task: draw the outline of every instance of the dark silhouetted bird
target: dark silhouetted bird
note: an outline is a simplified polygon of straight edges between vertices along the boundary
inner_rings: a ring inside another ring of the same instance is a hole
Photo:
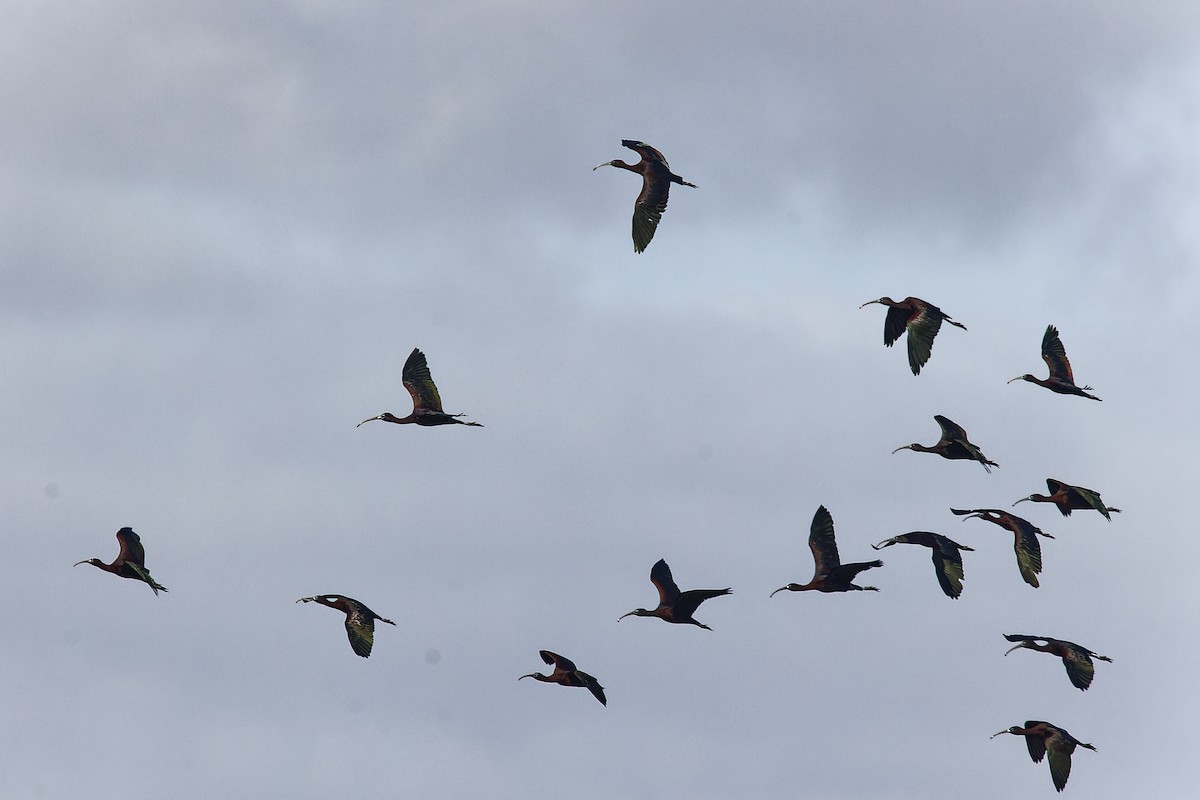
[[[925,446],[918,443],[914,443],[896,448],[893,454],[907,448],[918,452],[935,453],[949,460],[976,460],[990,473],[990,467],[1000,465],[987,459],[977,446],[969,442],[965,429],[948,418],[941,415],[934,416],[941,429],[941,437],[934,446]]]
[[[885,320],[884,333],[884,344],[890,348],[901,334],[907,331],[907,345],[909,365],[913,374],[917,375],[930,357],[932,345],[943,321],[966,330],[966,326],[954,320],[937,307],[923,300],[910,296],[901,301],[894,301],[888,296],[862,304],[860,309],[868,305],[878,303],[889,307]]]
[[[877,550],[896,544],[915,544],[930,548],[937,578],[943,592],[950,598],[957,599],[962,591],[962,581],[964,577],[961,550],[973,551],[973,548],[959,544],[940,534],[923,531],[913,531],[886,540],[872,547]]]
[[[1004,654],[1023,648],[1052,654],[1061,658],[1071,683],[1078,689],[1086,691],[1091,684],[1094,676],[1093,658],[1112,663],[1111,658],[1096,653],[1075,643],[1048,637],[1010,634],[1005,634],[1004,638],[1010,642],[1019,642]]]
[[[1040,585],[1037,576],[1042,571],[1041,550],[1037,536],[1041,535],[1047,538],[1055,538],[1026,520],[1008,512],[996,509],[974,509],[964,510],[951,508],[951,513],[969,518],[978,518],[988,521],[1012,532],[1014,536],[1014,548],[1020,572],[1025,582],[1036,588]]]
[[[369,657],[373,644],[375,619],[387,624],[396,625],[390,620],[382,617],[357,600],[337,594],[326,594],[300,598],[297,603],[315,602],[346,613],[345,625],[350,645],[356,654],[365,658]]]
[[[815,567],[813,579],[804,584],[790,583],[772,592],[771,596],[780,591],[818,591],[827,593],[853,591],[878,591],[877,587],[856,585],[852,582],[857,575],[865,570],[883,566],[883,561],[877,561],[841,564],[831,514],[822,504],[815,513],[810,528],[808,543],[813,555]]]
[[[1007,383],[1022,380],[1042,386],[1056,393],[1076,395],[1099,401],[1102,399],[1088,393],[1093,388],[1089,386],[1078,387],[1074,382],[1072,369],[1056,328],[1051,324],[1047,328],[1044,334],[1041,347],[1042,357],[1049,368],[1049,377],[1043,380],[1027,373],[1011,379]]]
[[[157,594],[160,590],[164,592],[169,590],[155,581],[146,567],[144,549],[139,536],[129,526],[117,530],[116,537],[120,545],[119,554],[113,562],[106,564],[96,557],[78,562],[72,566],[87,563],[121,577],[143,581]]]
[[[1063,516],[1070,516],[1073,510],[1094,509],[1111,522],[1111,513],[1119,513],[1121,509],[1106,506],[1102,501],[1099,493],[1084,487],[1074,486],[1049,477],[1046,482],[1050,495],[1032,494],[1015,502],[1014,507],[1018,502],[1028,501],[1048,503],[1054,503]]]
[[[1024,727],[1014,726],[994,734],[991,739],[1006,733],[1015,735],[1024,736],[1029,754],[1034,763],[1040,763],[1045,755],[1049,752],[1049,765],[1053,783],[1057,791],[1061,792],[1065,788],[1071,769],[1071,756],[1078,746],[1094,751],[1098,750],[1092,744],[1081,742],[1075,738],[1064,729],[1047,722],[1034,720],[1026,720]]]
[[[483,427],[480,423],[463,421],[459,418],[464,414],[447,414],[442,409],[442,403],[436,386],[433,380],[424,354],[415,347],[404,364],[402,375],[403,384],[412,397],[414,405],[413,411],[407,417],[399,418],[388,412],[364,420],[357,425],[370,421],[378,420],[398,424],[415,424],[423,426],[433,426],[451,424],[458,424]]]
[[[631,615],[643,617],[657,617],[667,622],[692,624],[707,630],[712,629],[694,619],[693,615],[700,604],[708,599],[732,593],[730,588],[718,589],[698,589],[681,592],[674,580],[670,569],[665,560],[661,559],[653,565],[649,578],[659,592],[659,605],[653,610],[638,608],[621,616],[619,620]]]
[[[597,165],[594,170],[604,166],[612,166],[641,174],[643,181],[643,187],[635,202],[632,224],[632,235],[636,253],[644,252],[653,237],[662,215],[667,207],[670,183],[674,183],[695,188],[695,184],[686,181],[671,171],[665,158],[660,151],[644,143],[633,140],[622,140],[622,146],[632,149],[641,156],[641,160],[633,166],[619,159]]]
[[[554,671],[549,675],[533,673],[522,676],[518,679],[530,677],[543,682],[555,683],[565,686],[587,688],[600,703],[606,706],[606,698],[603,687],[599,684],[596,678],[578,669],[571,660],[547,650],[540,650],[540,655],[545,664],[554,664]]]

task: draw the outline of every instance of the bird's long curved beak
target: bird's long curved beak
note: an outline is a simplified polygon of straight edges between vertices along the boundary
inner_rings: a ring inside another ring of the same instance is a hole
[[[1012,505],[1014,506],[1021,502],[1028,501],[1032,499],[1031,497],[1025,497],[1015,501]]]
[[[593,171],[600,168],[600,167],[607,166],[612,166],[612,162],[610,160],[609,162],[605,162],[597,165],[598,166],[593,167]]]
[[[294,602],[297,602],[295,603],[310,602],[316,600],[316,597],[303,597]]]
[[[622,615],[618,618],[618,622],[626,617],[633,615],[636,615],[636,611],[632,611]]]
[[[770,595],[770,597],[772,597],[777,593],[780,591],[783,591],[787,589],[787,586],[783,586],[778,589],[773,591]]]
[[[1024,375],[1021,375],[1009,380],[1007,383],[1011,384],[1012,382],[1023,379]]]
[[[876,304],[880,302],[879,300],[871,300],[873,301],[868,301],[860,306],[859,309],[863,308],[867,305],[874,304]]]
[[[872,543],[871,547],[876,550],[880,550],[895,543],[890,539],[882,542],[877,545]]]
[[[531,677],[535,677],[540,673],[531,673],[533,674],[528,674],[520,676],[518,680]]]
[[[72,566],[77,566],[80,564],[84,563],[88,563],[89,559],[86,559],[79,562],[77,562]]]
[[[372,421],[383,419],[381,415],[375,416],[362,421],[355,426],[358,427],[367,422]]]
[[[1024,648],[1024,644],[1018,644],[1005,651],[1004,655],[1006,656],[1015,650]]]
[[[910,445],[907,445],[899,447],[892,451],[892,455],[904,449],[911,449]]]
[[[996,733],[988,738],[993,739],[997,736],[1008,733],[1010,732],[1006,729]]]

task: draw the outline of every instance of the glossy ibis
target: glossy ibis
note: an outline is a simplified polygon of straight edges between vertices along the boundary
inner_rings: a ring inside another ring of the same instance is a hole
[[[790,583],[772,592],[771,596],[783,590],[796,592],[805,591],[835,592],[858,591],[878,591],[877,587],[857,585],[851,582],[860,572],[882,566],[883,562],[879,560],[845,564],[841,564],[835,537],[834,526],[830,512],[822,504],[817,510],[811,523],[808,541],[815,564],[814,577],[805,584]]]
[[[944,321],[966,331],[966,326],[954,320],[937,307],[923,300],[910,296],[901,301],[894,301],[888,296],[862,304],[860,309],[868,305],[878,303],[889,307],[885,320],[884,333],[884,344],[889,347],[907,330],[907,344],[909,365],[913,374],[917,375],[930,357],[933,341]]]
[[[951,513],[968,518],[978,518],[991,522],[1014,533],[1014,547],[1020,572],[1025,582],[1036,588],[1040,585],[1037,576],[1042,571],[1041,550],[1037,535],[1054,538],[1051,534],[1047,534],[1026,520],[1008,512],[996,509],[974,509],[964,510],[951,508]]]
[[[904,449],[910,449],[918,452],[935,453],[946,459],[955,460],[974,460],[979,462],[989,474],[991,466],[1000,466],[995,462],[988,460],[980,450],[968,440],[966,431],[956,423],[940,414],[934,416],[941,429],[941,437],[935,445],[927,447],[918,443],[914,443],[896,448],[892,454]]]
[[[1094,675],[1093,658],[1111,663],[1112,659],[1094,652],[1075,643],[1048,637],[1008,634],[1003,637],[1010,642],[1018,642],[1015,646],[1006,651],[1005,655],[1015,650],[1024,648],[1052,654],[1061,658],[1071,683],[1078,689],[1086,691],[1092,682]]]
[[[155,581],[146,567],[144,549],[139,536],[129,527],[123,527],[115,533],[120,546],[119,554],[113,562],[106,564],[97,558],[85,559],[72,566],[87,563],[124,578],[140,580],[149,585],[156,595],[160,590],[164,592],[169,590]]]
[[[1045,755],[1049,752],[1049,765],[1053,783],[1057,791],[1063,791],[1071,771],[1071,756],[1077,747],[1083,747],[1094,751],[1098,750],[1092,744],[1081,742],[1075,738],[1064,729],[1047,722],[1034,720],[1026,720],[1024,727],[1014,726],[992,735],[991,739],[1006,733],[1025,737],[1029,754],[1034,763],[1040,763]]]
[[[390,620],[382,617],[357,600],[337,594],[326,594],[300,598],[297,603],[317,602],[322,605],[344,612],[346,616],[345,625],[350,645],[355,653],[364,658],[369,657],[373,644],[375,619],[387,624],[396,625]]]
[[[555,683],[565,686],[587,688],[600,703],[606,706],[606,699],[603,687],[598,682],[596,678],[578,669],[571,660],[547,650],[540,650],[540,655],[545,664],[554,664],[554,670],[549,676],[538,673],[523,675],[519,679],[530,677],[543,682]]]
[[[937,578],[943,592],[952,599],[957,599],[962,591],[962,581],[964,577],[961,550],[973,551],[973,548],[959,544],[940,534],[923,531],[914,531],[894,537],[872,546],[876,550],[896,544],[915,544],[930,548]]]
[[[1049,477],[1046,482],[1050,495],[1032,494],[1015,502],[1014,507],[1018,502],[1028,501],[1048,503],[1054,503],[1063,516],[1070,516],[1073,510],[1081,510],[1094,509],[1111,522],[1111,513],[1120,513],[1120,508],[1107,507],[1102,501],[1099,493],[1084,487],[1074,486]]]
[[[378,420],[398,424],[415,424],[423,426],[433,426],[451,424],[459,424],[482,427],[481,423],[464,421],[459,418],[464,414],[448,414],[443,411],[441,399],[426,362],[426,357],[418,348],[414,348],[403,366],[402,381],[412,398],[414,406],[413,410],[407,417],[399,418],[387,412],[360,422],[359,426],[369,421]]]
[[[1021,379],[1042,386],[1056,393],[1075,395],[1099,401],[1102,399],[1088,393],[1092,386],[1077,386],[1074,382],[1072,369],[1055,326],[1051,324],[1046,327],[1041,346],[1042,357],[1049,368],[1049,377],[1044,380],[1027,373],[1011,379],[1008,384]]]
[[[633,140],[622,140],[621,145],[637,152],[642,157],[638,163],[631,165],[619,159],[597,165],[594,170],[604,166],[611,166],[635,172],[642,176],[643,187],[635,202],[632,224],[632,235],[636,253],[644,252],[653,237],[662,215],[667,207],[670,183],[674,183],[695,188],[695,184],[686,181],[671,171],[665,158],[660,151],[644,143]]]
[[[731,593],[731,589],[698,589],[681,592],[673,579],[671,571],[665,560],[661,559],[653,565],[649,578],[659,592],[659,605],[653,610],[638,608],[621,616],[619,620],[631,615],[642,617],[657,617],[667,622],[681,624],[692,624],[707,630],[712,629],[694,619],[693,615],[700,604],[706,600]]]

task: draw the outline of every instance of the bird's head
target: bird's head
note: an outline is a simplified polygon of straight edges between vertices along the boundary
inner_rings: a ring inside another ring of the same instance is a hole
[[[800,585],[795,583],[790,583],[785,586],[778,589],[772,592],[770,596],[773,597],[777,593],[781,591],[787,590],[792,591],[797,591],[800,589]]]
[[[628,616],[632,615],[641,617],[642,616],[652,616],[652,613],[646,609],[642,608],[637,608],[632,611],[625,614],[618,618],[618,622]]]
[[[96,566],[100,566],[104,563],[98,558],[89,558],[76,563],[72,566],[77,566],[80,564],[88,563]]]
[[[1004,652],[1005,657],[1010,653],[1018,649],[1032,649],[1032,642],[1023,642],[1018,643]]]
[[[1035,382],[1035,377],[1031,374],[1025,373],[1027,374],[1020,375],[1009,380],[1007,383],[1011,383],[1020,380]]]

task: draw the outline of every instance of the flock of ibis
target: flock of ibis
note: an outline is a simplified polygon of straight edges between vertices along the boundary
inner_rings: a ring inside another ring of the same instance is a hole
[[[832,515],[823,504],[813,514],[808,540],[814,563],[813,577],[804,583],[789,583],[770,593],[816,591],[822,592],[879,591],[877,587],[854,583],[862,573],[884,566],[880,560],[843,563],[838,551]],[[633,208],[632,234],[635,252],[642,253],[652,240],[667,205],[670,183],[695,187],[671,171],[660,151],[641,142],[623,139],[622,144],[638,153],[642,160],[632,165],[616,159],[594,167],[613,166],[640,174],[644,183]],[[966,327],[929,302],[910,296],[898,302],[885,296],[861,305],[887,305],[883,342],[890,347],[906,333],[908,362],[912,373],[918,376],[931,357],[934,340],[944,322],[966,331]],[[481,423],[460,419],[465,415],[446,413],[423,352],[415,347],[402,367],[402,383],[412,398],[413,410],[402,418],[387,411],[364,420],[425,426],[458,425],[482,427]],[[656,617],[668,623],[691,625],[712,630],[694,617],[703,602],[731,594],[730,588],[680,590],[665,559],[652,565],[649,579],[658,592],[658,605],[651,609],[639,607],[621,616]],[[1058,792],[1064,789],[1071,770],[1071,757],[1076,748],[1097,749],[1078,740],[1061,727],[1045,721],[1032,720],[999,732],[1024,737],[1032,761],[1039,762],[1048,755],[1052,782]],[[1055,538],[1030,522],[1000,508],[949,509],[955,515],[988,521],[1011,532],[1020,577],[1031,587],[1038,587],[1042,564],[1039,537]],[[932,531],[910,531],[872,545],[875,551],[903,543],[929,548],[938,585],[946,596],[955,600],[962,594],[964,575],[963,551],[975,550]],[[1086,691],[1094,679],[1094,660],[1113,660],[1072,642],[1045,636],[1006,633],[1003,638],[1015,643],[1004,655],[1023,648],[1061,657],[1072,686]],[[314,602],[343,612],[349,644],[356,656],[370,657],[376,621],[396,625],[359,601],[338,593],[301,597],[296,603]],[[1045,380],[1027,373],[1012,379],[1035,383],[1057,393],[1097,400],[1090,386],[1077,386],[1057,328],[1047,326],[1040,349],[1050,374]],[[988,472],[1000,465],[988,459],[960,425],[940,414],[933,416],[942,431],[938,442],[930,447],[915,442],[895,449],[937,454],[946,459],[976,461]],[[83,561],[118,576],[146,583],[155,594],[168,591],[149,574],[140,536],[127,526],[115,533],[121,549],[111,564],[94,557]],[[1034,493],[1015,502],[1053,503],[1064,517],[1077,510],[1094,510],[1109,520],[1119,509],[1105,505],[1097,491],[1047,478],[1048,495]],[[519,677],[571,687],[585,688],[602,704],[607,706],[606,692],[595,677],[577,668],[570,658],[542,649],[539,657],[554,669],[549,675],[534,672]]]

